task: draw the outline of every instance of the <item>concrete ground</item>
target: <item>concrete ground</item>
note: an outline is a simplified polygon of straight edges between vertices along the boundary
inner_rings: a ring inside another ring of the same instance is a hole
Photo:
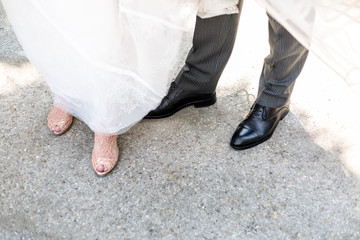
[[[257,147],[241,152],[232,150],[228,145],[230,137],[238,124],[246,115],[256,94],[258,80],[263,60],[268,51],[267,40],[267,20],[264,11],[252,1],[245,1],[237,43],[231,60],[220,82],[218,90],[219,99],[215,105],[204,109],[188,108],[165,120],[144,120],[119,138],[121,153],[120,160],[113,172],[104,178],[96,177],[92,170],[90,160],[94,134],[79,120],[75,121],[69,132],[57,138],[47,130],[46,119],[52,100],[51,93],[40,75],[24,56],[5,17],[4,9],[0,6],[0,233],[0,239],[360,239],[360,158],[359,124],[360,114],[357,104],[360,98],[345,83],[314,56],[310,55],[304,70],[297,82],[292,100],[291,113],[281,122],[272,139]]]

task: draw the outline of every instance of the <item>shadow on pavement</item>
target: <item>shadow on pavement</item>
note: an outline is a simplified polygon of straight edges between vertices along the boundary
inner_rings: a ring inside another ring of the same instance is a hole
[[[30,239],[185,239],[216,239],[247,238],[260,239],[269,238],[304,239],[355,238],[359,236],[360,211],[359,200],[359,182],[354,176],[345,174],[340,158],[341,146],[335,149],[325,150],[314,143],[312,136],[304,130],[301,122],[311,116],[290,114],[279,126],[272,139],[255,148],[240,152],[232,150],[228,145],[229,139],[236,126],[246,115],[253,99],[246,91],[247,83],[238,84],[228,89],[219,89],[219,99],[216,105],[202,109],[188,108],[167,119],[154,121],[144,120],[126,133],[120,136],[119,143],[121,150],[120,162],[112,173],[104,178],[98,178],[92,171],[90,161],[92,145],[92,132],[80,121],[76,121],[70,131],[58,138],[49,133],[46,124],[47,112],[51,104],[51,96],[44,82],[39,81],[1,97],[1,161],[2,165],[1,184],[0,235],[4,240],[21,236]]]

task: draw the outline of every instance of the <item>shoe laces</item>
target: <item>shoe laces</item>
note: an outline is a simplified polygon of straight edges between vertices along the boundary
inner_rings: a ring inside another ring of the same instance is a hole
[[[172,82],[170,86],[170,89],[175,89],[176,87],[176,83],[174,82]]]
[[[251,115],[258,117],[259,117],[263,118],[263,114],[265,111],[265,106],[263,106],[256,104],[251,112]]]

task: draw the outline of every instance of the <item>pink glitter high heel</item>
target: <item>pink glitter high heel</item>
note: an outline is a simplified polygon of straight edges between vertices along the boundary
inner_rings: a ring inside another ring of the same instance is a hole
[[[73,116],[70,114],[55,106],[52,106],[52,107],[48,115],[48,126],[50,130],[51,131],[56,135],[60,135],[64,133],[70,128],[73,121]]]
[[[119,149],[117,145],[117,136],[108,136],[102,135],[95,133],[94,142],[94,148],[92,154],[92,165],[95,172],[98,176],[104,176],[110,172],[114,168],[117,163],[119,156]]]

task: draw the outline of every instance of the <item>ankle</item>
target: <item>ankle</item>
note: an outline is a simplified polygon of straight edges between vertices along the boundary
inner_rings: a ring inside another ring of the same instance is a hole
[[[110,153],[117,149],[118,149],[117,144],[117,135],[115,135],[109,136],[96,133],[94,135],[94,151],[99,151],[104,154],[107,155],[109,155],[105,153]]]

